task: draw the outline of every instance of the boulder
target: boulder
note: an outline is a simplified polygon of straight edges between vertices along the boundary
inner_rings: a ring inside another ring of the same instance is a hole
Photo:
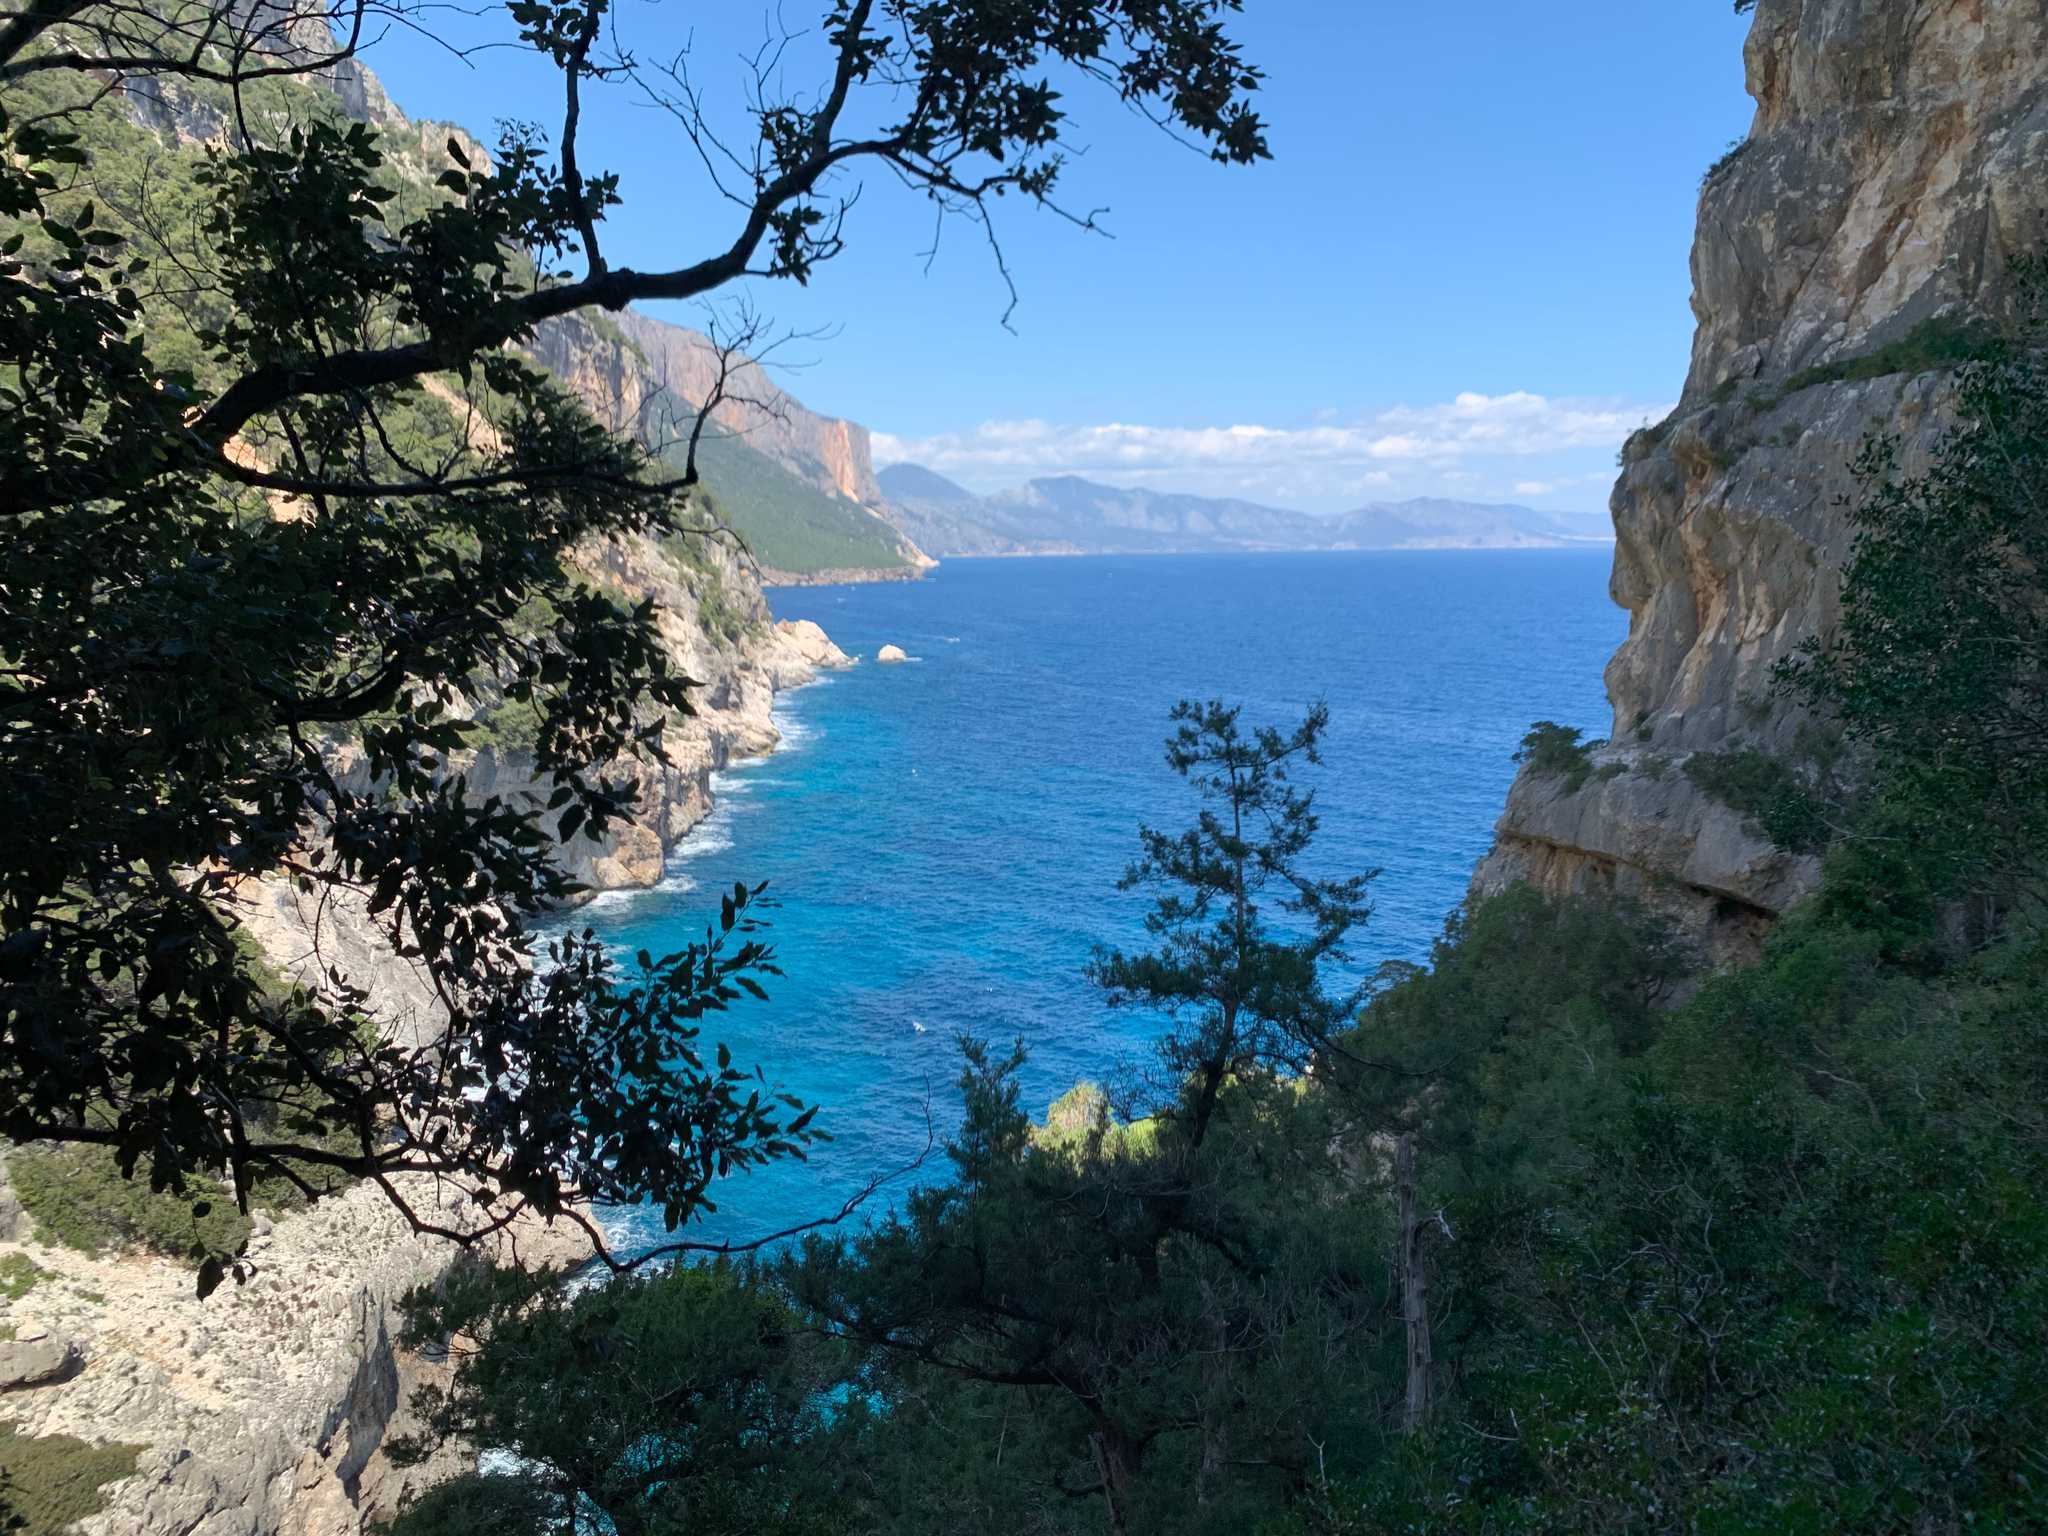
[[[783,648],[794,655],[799,661],[814,668],[840,668],[850,665],[850,658],[836,645],[819,625],[810,620],[781,620],[775,626],[775,634]]]
[[[64,1380],[76,1370],[82,1358],[79,1348],[70,1337],[27,1324],[20,1328],[16,1338],[0,1342],[0,1391],[12,1391]]]
[[[885,644],[877,651],[875,660],[879,663],[900,663],[909,660],[906,654],[899,646],[892,644]]]

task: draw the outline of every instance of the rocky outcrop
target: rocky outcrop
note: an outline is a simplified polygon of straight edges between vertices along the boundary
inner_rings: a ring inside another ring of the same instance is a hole
[[[1896,433],[1907,465],[1922,461],[1946,424],[1952,362],[2011,305],[2013,258],[2036,250],[2048,221],[2048,9],[1973,0],[1759,0],[1746,50],[1747,84],[1758,105],[1751,133],[1703,182],[1693,260],[1696,337],[1681,403],[1669,420],[1630,439],[1611,502],[1617,541],[1611,593],[1630,614],[1630,634],[1605,672],[1615,718],[1606,774],[1580,786],[1524,771],[1474,883],[1483,892],[1522,877],[1557,891],[1616,885],[1662,899],[1723,949],[1738,949],[1816,883],[1817,863],[1770,849],[1738,813],[1700,793],[1683,776],[1687,755],[1748,744],[1782,754],[1793,747],[1802,721],[1771,693],[1772,668],[1835,620],[1839,573],[1853,537],[1842,502],[1855,486],[1849,466],[1871,432]]]
[[[35,1265],[34,1285],[0,1305],[16,1341],[0,1346],[0,1412],[25,1436],[61,1435],[140,1447],[135,1473],[109,1489],[109,1506],[77,1528],[86,1536],[358,1536],[368,1521],[390,1515],[411,1480],[429,1480],[445,1468],[399,1471],[384,1454],[391,1437],[407,1429],[410,1390],[442,1368],[396,1349],[398,1298],[441,1275],[456,1253],[446,1241],[414,1236],[380,1191],[364,1186],[276,1220],[259,1214],[248,1252],[254,1276],[199,1301],[190,1269],[166,1259],[132,1255],[98,1257],[29,1241],[0,1244],[0,1255],[21,1254]],[[563,1227],[523,1232],[519,1258],[569,1264],[583,1256]],[[422,1180],[406,1193],[437,1219],[462,1221]]]
[[[611,773],[634,784],[635,812],[597,840],[581,833],[561,850],[566,869],[593,891],[648,887],[658,882],[674,846],[711,810],[711,775],[735,761],[772,752],[781,736],[771,717],[776,693],[814,681],[820,670],[850,666],[852,662],[813,622],[799,626],[773,623],[757,582],[720,544],[706,546],[701,567],[684,565],[645,539],[635,539],[585,553],[581,563],[591,580],[615,587],[634,601],[655,598],[660,631],[678,668],[701,684],[693,699],[695,714],[669,720],[660,740],[667,761],[633,760],[616,765]],[[481,793],[511,794],[541,789],[525,754],[487,749],[470,768],[472,784]],[[704,616],[714,606],[727,627],[719,631]]]
[[[14,1338],[0,1342],[0,1391],[8,1392],[50,1384],[65,1379],[75,1372],[82,1358],[76,1340],[65,1334],[55,1334],[38,1324],[17,1324]]]

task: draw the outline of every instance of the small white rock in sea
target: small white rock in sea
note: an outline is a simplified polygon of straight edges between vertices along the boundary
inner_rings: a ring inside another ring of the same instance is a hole
[[[879,663],[900,663],[909,660],[902,648],[894,644],[885,644],[877,651],[875,660]]]

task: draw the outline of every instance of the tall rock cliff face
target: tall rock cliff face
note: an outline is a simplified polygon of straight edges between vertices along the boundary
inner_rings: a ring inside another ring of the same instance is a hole
[[[885,501],[872,464],[870,432],[858,423],[817,414],[777,386],[758,363],[740,358],[724,383],[724,401],[711,412],[700,469],[712,490],[724,496],[736,451],[777,477],[786,475],[813,493],[817,511],[870,546],[870,558],[894,562],[887,574],[913,576],[933,564],[904,533]],[[705,334],[630,310],[608,315],[571,315],[543,323],[527,348],[534,359],[570,386],[601,421],[652,446],[687,438],[697,407],[717,389],[721,361],[718,347]],[[777,571],[773,542],[759,553],[776,580],[865,574],[860,571]],[[756,508],[741,505],[728,509],[743,532]],[[879,563],[867,574],[885,574]]]
[[[1751,745],[1779,753],[1792,749],[1801,721],[1770,693],[1773,665],[1835,621],[1839,573],[1853,538],[1841,501],[1855,488],[1849,465],[1872,431],[1897,434],[1908,466],[1923,459],[1946,424],[1951,359],[1967,352],[1971,329],[1998,321],[2012,300],[2011,259],[2038,249],[2048,223],[2048,7],[2030,0],[1759,0],[1744,59],[1756,113],[1750,136],[1705,178],[1692,261],[1697,331],[1681,404],[1667,421],[1630,439],[1611,504],[1618,542],[1610,591],[1630,615],[1630,634],[1605,671],[1615,728],[1584,785],[1526,771],[1516,783],[1475,887],[1484,892],[1523,878],[1557,892],[1607,886],[1644,894],[1678,910],[1722,953],[1740,952],[1818,880],[1817,861],[1772,848],[1737,812],[1703,794],[1682,771],[1688,754]]]

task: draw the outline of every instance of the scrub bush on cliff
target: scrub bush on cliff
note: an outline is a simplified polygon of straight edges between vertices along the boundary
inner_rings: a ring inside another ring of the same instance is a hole
[[[1842,576],[1840,624],[1781,671],[1781,684],[1809,703],[1833,713],[1866,752],[1876,781],[1873,834],[1913,841],[1926,875],[1945,888],[2009,897],[2033,872],[2048,835],[2048,501],[2048,377],[2041,266],[2033,262],[2018,275],[2025,313],[2006,347],[1958,371],[1955,428],[1940,440],[1926,468],[1907,473],[1896,439],[1870,439],[1856,465],[1860,491],[1850,506],[1857,537]]]
[[[526,1503],[521,1530],[587,1529],[593,1511],[620,1536],[734,1536],[759,1531],[811,1536],[845,1528],[865,1420],[858,1354],[809,1328],[789,1301],[746,1265],[719,1262],[669,1267],[569,1293],[551,1278],[471,1266],[442,1289],[415,1298],[405,1339],[416,1348],[454,1337],[486,1339],[480,1350],[457,1345],[457,1368],[450,1386],[419,1388],[411,1403],[423,1431],[392,1446],[399,1465],[416,1465],[449,1442],[496,1447],[519,1456]],[[460,1479],[396,1522],[400,1536],[459,1529],[467,1506],[512,1491],[488,1476]]]
[[[0,1134],[111,1147],[123,1171],[165,1189],[224,1175],[243,1209],[257,1180],[322,1168],[375,1181],[422,1228],[458,1237],[585,1201],[648,1201],[679,1225],[722,1172],[801,1150],[809,1119],[702,1046],[703,1020],[760,989],[773,957],[757,931],[758,891],[736,889],[702,943],[622,969],[588,936],[558,939],[537,981],[532,916],[573,894],[552,843],[608,829],[628,803],[606,766],[659,749],[661,720],[691,707],[650,605],[622,608],[575,577],[572,550],[627,535],[706,537],[690,454],[676,476],[602,430],[510,352],[544,319],[641,300],[708,297],[743,275],[806,282],[849,238],[854,172],[883,166],[952,214],[983,221],[999,196],[1055,200],[1068,119],[1046,72],[1071,69],[1236,164],[1265,154],[1255,87],[1211,0],[935,4],[826,0],[819,30],[745,85],[757,112],[709,122],[691,85],[635,63],[604,0],[518,0],[510,27],[559,73],[563,108],[552,154],[538,128],[511,129],[487,170],[452,141],[433,197],[399,200],[374,131],[295,101],[277,82],[331,72],[386,21],[427,24],[405,1],[341,0],[334,9],[68,0],[20,10],[0,30],[0,668]],[[590,93],[641,90],[673,112],[678,142],[739,152],[731,225],[671,265],[613,266],[601,238],[619,181],[581,168],[577,128]],[[360,983],[323,956],[288,1000],[266,999],[235,936],[240,902],[264,880],[364,909],[435,993],[435,1016],[406,1031],[371,1027]],[[223,124],[175,251],[95,200],[91,141],[74,130],[113,76],[129,99],[202,100]],[[474,794],[458,770],[467,702],[504,697],[531,708],[543,793],[533,802]],[[470,1207],[455,1223],[408,1199],[405,1174],[430,1175]],[[145,327],[165,292],[188,296],[189,333]],[[452,396],[473,423],[415,433]],[[201,1288],[218,1283],[234,1255],[199,1251]],[[336,773],[332,751],[352,741],[363,772]],[[543,597],[557,620],[538,632],[520,620]]]
[[[1446,1345],[1453,1391],[1426,1455],[1390,1459],[1307,1527],[1323,1531],[2027,1531],[2047,1520],[2039,1449],[2048,1427],[2042,1311],[2048,1304],[2048,1124],[2043,1118],[2048,946],[2035,922],[1941,975],[1894,959],[1901,916],[1863,923],[1864,900],[1816,901],[1785,918],[1758,965],[1714,977],[1660,1025],[1607,1102],[1584,1105],[1538,1200],[1496,1182],[1454,1197],[1443,1287],[1461,1321]],[[1480,1112],[1508,1118],[1529,1086],[1499,1079]],[[1535,981],[1555,951],[1525,951],[1516,967]]]

